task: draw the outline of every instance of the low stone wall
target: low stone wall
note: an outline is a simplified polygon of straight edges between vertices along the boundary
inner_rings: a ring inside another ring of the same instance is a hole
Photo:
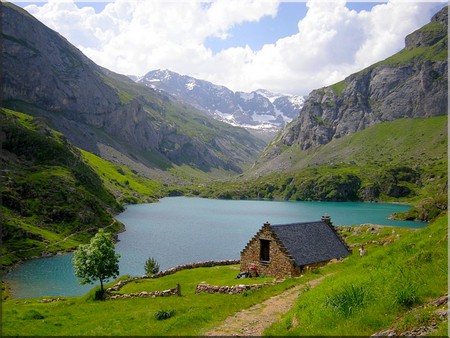
[[[122,299],[142,297],[150,297],[155,298],[155,297],[176,296],[181,296],[181,292],[179,284],[177,284],[175,288],[170,289],[162,291],[147,292],[143,291],[143,292],[127,294],[113,295],[109,295],[105,298],[114,299]]]
[[[158,272],[158,273],[151,276],[144,276],[141,278],[158,278],[175,273],[182,270],[198,268],[203,267],[210,267],[217,266],[232,265],[239,264],[241,260],[223,260],[221,261],[213,261],[199,262],[195,263],[176,266],[164,271]]]
[[[178,290],[177,293],[171,292],[169,291],[177,289],[176,288],[168,290],[163,291],[149,292],[143,292],[125,295],[111,295],[111,292],[115,292],[119,291],[122,287],[130,282],[141,279],[148,279],[159,278],[165,276],[170,275],[182,270],[191,269],[202,267],[210,267],[217,266],[232,265],[239,264],[240,260],[224,260],[220,261],[213,261],[199,262],[190,264],[180,265],[158,273],[150,276],[132,277],[126,280],[120,281],[110,288],[105,291],[105,298],[115,299],[118,298],[146,297],[153,297],[173,295],[181,295],[179,285],[177,285]]]
[[[276,284],[283,282],[281,281],[275,281],[273,282],[266,282],[262,284],[248,284],[250,285],[241,284],[233,286],[222,286],[210,285],[205,283],[201,283],[196,286],[195,293],[201,293],[203,292],[212,294],[216,293],[223,294],[240,294],[246,292],[244,291],[256,290],[266,286],[272,286]]]

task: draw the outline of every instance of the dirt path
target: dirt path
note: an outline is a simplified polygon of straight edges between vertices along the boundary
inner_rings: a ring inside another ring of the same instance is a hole
[[[292,287],[281,294],[272,297],[262,303],[253,306],[243,310],[229,317],[218,327],[205,333],[206,336],[262,336],[263,330],[279,320],[280,316],[291,309],[301,292],[307,285],[312,288],[319,284],[327,275],[310,282]]]

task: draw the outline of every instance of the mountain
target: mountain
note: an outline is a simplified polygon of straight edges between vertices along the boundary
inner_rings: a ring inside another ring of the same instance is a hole
[[[250,170],[225,184],[219,182],[194,192],[198,195],[211,197],[250,199],[259,198],[329,201],[402,201],[415,204],[415,209],[406,218],[428,221],[447,209],[448,177],[448,96],[447,91],[448,67],[447,6],[434,15],[430,23],[406,37],[406,47],[398,53],[353,75],[334,85],[315,90],[307,97],[299,116],[277,135]]]
[[[51,30],[23,10],[11,4],[1,2],[2,30],[1,106],[43,118],[53,128],[64,134],[72,144],[116,163],[125,164],[142,175],[169,182],[190,180],[194,175],[192,169],[199,175],[203,173],[221,176],[239,173],[254,160],[266,144],[241,128],[235,128],[215,120],[204,113],[141,84],[137,84],[126,76],[114,73],[95,64],[57,33]]]
[[[293,119],[297,117],[303,102],[303,97],[278,94],[272,93],[266,90],[258,90],[250,93],[240,92],[234,92],[223,86],[216,85],[210,82],[183,75],[167,70],[155,70],[149,72],[141,78],[134,78],[138,83],[142,83],[152,88],[166,92],[180,100],[208,113],[216,119],[233,125],[243,127],[247,129],[265,132],[272,132],[280,130]]]
[[[339,83],[312,91],[305,101],[299,117],[293,120],[276,138],[259,162],[270,160],[277,162],[277,156],[287,149],[296,148],[307,150],[326,144],[333,140],[349,135],[378,123],[403,118],[423,118],[447,114],[448,82],[448,59],[448,6],[444,8],[434,15],[430,23],[407,36],[405,40],[406,45],[403,50],[389,58],[348,77]]]

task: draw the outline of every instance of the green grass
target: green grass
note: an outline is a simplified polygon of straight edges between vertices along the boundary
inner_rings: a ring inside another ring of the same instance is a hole
[[[347,85],[344,81],[340,81],[340,82],[333,84],[331,87],[334,93],[334,94],[339,96],[347,87]]]
[[[416,61],[445,61],[448,57],[448,37],[445,33],[446,29],[445,26],[438,22],[431,22],[417,30],[423,35],[432,38],[437,36],[441,36],[443,37],[431,46],[420,46],[409,49],[405,48],[399,52],[357,73],[359,75],[365,74],[370,70],[381,65],[392,65],[394,66],[407,64]]]
[[[239,271],[237,266],[224,266],[186,270],[162,278],[151,280],[140,280],[126,285],[121,292],[162,290],[172,288],[179,282],[181,289],[181,297],[138,298],[101,301],[93,301],[94,290],[84,297],[70,297],[64,301],[44,304],[35,299],[11,299],[3,302],[3,335],[92,335],[200,335],[206,330],[213,327],[235,312],[261,302],[269,297],[275,295],[300,281],[296,279],[289,279],[278,285],[263,288],[244,295],[195,294],[195,285],[203,281],[213,284],[224,284],[231,285],[247,283],[260,283],[266,280],[258,278],[243,280],[233,279]],[[154,314],[160,312],[172,312],[172,317],[165,320],[158,320]],[[318,277],[314,273],[301,279],[302,283]]]
[[[219,266],[208,268],[197,268],[194,273],[190,270],[184,270],[172,275],[169,275],[163,278],[151,279],[141,279],[125,285],[118,293],[121,294],[126,294],[144,291],[149,292],[161,290],[165,288],[171,288],[175,287],[177,283],[181,283],[182,290],[182,294],[191,294],[195,292],[195,288],[198,283],[203,282],[212,285],[229,286],[243,284],[260,284],[266,282],[272,282],[273,278],[263,277],[239,279],[234,279],[240,271],[238,265],[231,265],[229,266]]]
[[[148,202],[154,201],[163,195],[163,187],[157,182],[139,175],[130,170],[128,167],[116,165],[97,156],[89,152],[80,149],[82,156],[102,180],[104,184],[116,197],[119,201],[127,203]]]
[[[368,336],[383,329],[386,329],[397,323],[399,317],[410,310],[446,293],[448,282],[448,272],[447,257],[448,253],[447,226],[448,217],[445,215],[426,228],[406,234],[387,247],[374,245],[369,247],[367,256],[353,255],[339,267],[339,272],[323,281],[321,284],[305,293],[299,298],[294,308],[277,323],[264,332],[268,335],[299,335],[332,336],[339,335]],[[425,320],[420,316],[407,316],[402,321],[400,329],[403,332],[422,325]]]
[[[328,265],[296,279],[288,279],[283,283],[240,295],[194,294],[195,286],[201,282],[217,285],[232,285],[248,283],[261,283],[270,279],[262,278],[234,280],[239,270],[237,265],[185,270],[157,279],[136,280],[121,288],[120,293],[173,289],[177,283],[181,286],[181,297],[142,298],[93,301],[96,288],[83,297],[68,297],[64,301],[41,304],[38,299],[8,299],[2,303],[3,316],[2,325],[4,335],[165,335],[201,335],[238,311],[259,303],[293,285],[301,283],[307,286],[309,281],[329,274],[317,287],[305,289],[298,299],[294,307],[275,324],[266,330],[266,335],[311,335],[315,336],[358,335],[366,336],[395,325],[402,332],[430,322],[436,316],[428,308],[419,309],[411,316],[407,312],[447,292],[447,243],[447,215],[426,228],[418,230],[395,228],[397,234],[392,238],[392,227],[379,227],[363,226],[358,232],[347,226],[342,231],[354,243],[364,243],[373,237],[384,240],[394,240],[390,245],[372,244],[365,246],[368,251],[366,256],[360,258],[357,252],[340,263]],[[170,313],[171,317],[160,321],[155,317],[157,313]],[[447,326],[446,322],[439,324],[439,332],[444,332]]]

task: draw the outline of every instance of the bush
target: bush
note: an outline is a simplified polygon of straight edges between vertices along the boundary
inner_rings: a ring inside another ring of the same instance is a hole
[[[154,315],[157,320],[165,320],[172,317],[174,313],[174,311],[172,310],[158,310]]]
[[[105,292],[104,290],[96,290],[95,293],[94,299],[97,300],[104,300],[104,296]]]
[[[155,274],[159,272],[160,267],[157,261],[152,257],[151,257],[147,259],[145,263],[145,271],[147,275],[151,275]]]

